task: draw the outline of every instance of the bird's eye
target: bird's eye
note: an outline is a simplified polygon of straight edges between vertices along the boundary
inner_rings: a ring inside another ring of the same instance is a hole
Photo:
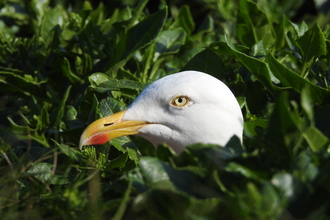
[[[174,98],[171,103],[173,106],[182,107],[186,106],[189,103],[190,99],[186,96],[178,96]]]

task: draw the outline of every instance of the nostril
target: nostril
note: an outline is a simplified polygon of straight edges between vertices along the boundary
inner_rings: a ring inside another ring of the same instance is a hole
[[[113,123],[106,123],[108,124],[104,124],[104,126],[109,126],[115,124]]]

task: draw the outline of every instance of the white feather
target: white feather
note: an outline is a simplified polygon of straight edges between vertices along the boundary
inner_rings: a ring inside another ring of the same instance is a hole
[[[154,124],[148,125],[140,129],[138,135],[148,140],[155,146],[161,143],[167,143],[178,153],[182,152],[185,146],[196,143],[212,143],[224,146],[234,134],[242,141],[243,123],[243,117],[238,103],[235,97],[227,86],[219,80],[207,74],[196,71],[186,71],[167,76],[156,81],[143,90],[137,98],[128,108],[122,120],[132,120],[147,121]],[[189,97],[191,101],[188,105],[181,108],[170,104],[174,98],[181,95]]]

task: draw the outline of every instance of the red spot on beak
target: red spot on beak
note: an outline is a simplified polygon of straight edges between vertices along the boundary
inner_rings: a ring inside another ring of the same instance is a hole
[[[105,143],[109,141],[109,138],[107,134],[105,133],[100,133],[102,134],[98,134],[93,136],[89,139],[87,144],[90,143],[97,145],[100,145]]]

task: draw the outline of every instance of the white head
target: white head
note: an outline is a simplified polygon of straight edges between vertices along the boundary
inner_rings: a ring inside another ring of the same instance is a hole
[[[243,117],[240,108],[236,99],[228,87],[219,80],[207,74],[196,71],[186,71],[167,76],[156,81],[148,86],[125,111],[118,113],[118,117],[109,116],[104,118],[104,121],[96,123],[94,121],[90,126],[94,124],[98,124],[100,129],[86,129],[81,138],[81,145],[96,144],[104,142],[105,138],[98,142],[96,137],[108,137],[112,139],[119,136],[131,134],[135,134],[148,140],[156,146],[161,143],[167,143],[178,153],[182,152],[185,146],[196,143],[211,143],[223,146],[235,135],[242,141],[243,123]],[[123,127],[128,128],[125,131],[121,130]],[[100,128],[110,124],[111,126]],[[117,134],[120,129],[121,133]]]

